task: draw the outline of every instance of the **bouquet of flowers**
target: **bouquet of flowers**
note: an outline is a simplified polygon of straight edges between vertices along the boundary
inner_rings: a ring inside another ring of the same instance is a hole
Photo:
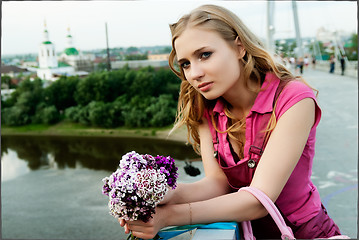
[[[124,155],[120,161],[119,168],[108,177],[106,177],[102,180],[104,184],[101,192],[109,197],[109,201],[108,205],[110,210],[110,214],[116,218],[122,218],[127,221],[132,220],[140,220],[147,222],[155,212],[155,208],[159,202],[161,202],[170,188],[175,189],[178,175],[174,159],[170,157],[158,156],[154,157],[147,154],[141,155],[133,151]]]

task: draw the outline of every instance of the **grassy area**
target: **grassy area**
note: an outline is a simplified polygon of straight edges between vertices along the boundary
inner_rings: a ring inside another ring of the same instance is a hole
[[[171,126],[160,128],[129,128],[121,127],[113,129],[101,128],[90,127],[79,124],[66,121],[63,121],[55,125],[35,124],[26,125],[24,126],[10,127],[2,125],[1,130],[1,135],[48,135],[55,136],[53,135],[66,136],[103,136],[124,137],[122,136],[144,137],[167,138],[169,130],[173,127]],[[186,141],[185,134],[184,130],[178,130],[167,139],[181,141]]]
[[[14,127],[2,126],[1,133],[4,135],[25,134],[29,134],[38,135],[36,134],[45,135],[106,135],[121,135],[134,134],[142,136],[155,136],[158,130],[162,131],[170,128],[171,127],[163,128],[159,128],[131,129],[122,127],[114,129],[98,128],[90,127],[79,124],[64,121],[54,125],[37,124],[33,124],[22,126]]]

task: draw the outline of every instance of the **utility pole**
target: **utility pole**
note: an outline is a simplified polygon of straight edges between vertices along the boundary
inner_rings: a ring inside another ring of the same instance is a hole
[[[339,60],[343,57],[344,57],[344,60],[347,65],[349,64],[349,61],[345,53],[345,51],[341,40],[339,36],[337,31],[334,31],[333,34],[334,41],[335,58]]]
[[[270,52],[274,54],[275,52],[275,48],[274,39],[273,37],[275,29],[274,28],[274,1],[267,1],[267,46]]]
[[[298,56],[296,57],[303,57],[303,51],[301,38],[299,24],[297,10],[296,0],[292,0],[292,5],[294,20],[296,36],[296,40],[298,51]]]
[[[107,23],[106,21],[105,23],[106,35],[107,51],[107,71],[111,71],[110,55],[109,50],[108,36]]]

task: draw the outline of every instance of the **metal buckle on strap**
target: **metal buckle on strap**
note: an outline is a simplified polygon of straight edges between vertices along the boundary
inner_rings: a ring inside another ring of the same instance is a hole
[[[218,151],[215,151],[214,154],[214,158],[216,158],[217,160],[218,156]]]
[[[248,167],[252,169],[256,166],[256,164],[255,160],[251,159],[247,162]]]
[[[218,151],[219,139],[217,134],[216,139],[216,143],[215,141],[213,142],[214,150],[215,150],[214,153],[214,158],[218,159]]]
[[[253,145],[251,145],[249,151],[249,153],[252,153],[260,156],[264,153],[263,152],[262,148],[257,147]]]

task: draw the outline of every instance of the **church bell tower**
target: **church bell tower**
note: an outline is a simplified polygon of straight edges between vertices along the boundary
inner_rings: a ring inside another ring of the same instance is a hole
[[[44,25],[43,40],[39,48],[39,68],[44,69],[52,68],[56,68],[58,67],[58,63],[57,58],[55,51],[55,47],[53,43],[49,40],[49,35],[46,24],[45,20]]]

